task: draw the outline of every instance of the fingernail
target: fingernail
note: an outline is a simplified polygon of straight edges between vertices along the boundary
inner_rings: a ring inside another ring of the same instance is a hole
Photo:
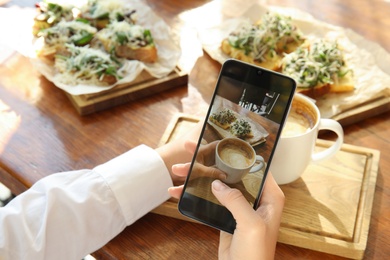
[[[173,166],[172,164],[172,169],[176,169],[176,168],[180,167],[180,164],[174,164]]]
[[[219,179],[222,180],[226,180],[227,179],[227,175],[225,174],[221,174],[223,173],[219,174]]]
[[[224,183],[219,180],[214,180],[212,183],[212,187],[214,190],[221,191],[227,188],[227,187]]]

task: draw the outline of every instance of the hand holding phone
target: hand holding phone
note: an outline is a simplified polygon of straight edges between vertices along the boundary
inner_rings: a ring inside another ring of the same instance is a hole
[[[236,226],[235,219],[227,208],[219,202],[212,192],[211,183],[216,179],[223,181],[228,185],[241,191],[245,198],[252,208],[256,209],[258,205],[271,160],[286,117],[288,113],[295,88],[295,81],[281,74],[236,60],[228,60],[223,64],[216,86],[212,100],[203,127],[179,203],[179,210],[182,214],[216,228],[232,233]]]
[[[221,182],[215,181],[212,184],[213,193],[223,205],[227,207],[232,213],[238,224],[233,235],[225,232],[221,232],[219,244],[219,259],[274,259],[276,245],[278,237],[280,224],[284,203],[284,194],[274,180],[272,174],[266,178],[259,208],[255,210],[247,203],[245,197],[237,190],[232,189],[225,185]]]
[[[205,176],[210,177],[214,179],[221,179],[225,180],[227,178],[226,173],[221,170],[218,168],[214,167],[215,163],[215,154],[216,148],[218,144],[218,141],[211,142],[213,143],[202,145],[198,150],[198,155],[195,160],[193,164],[192,171],[200,176]]]

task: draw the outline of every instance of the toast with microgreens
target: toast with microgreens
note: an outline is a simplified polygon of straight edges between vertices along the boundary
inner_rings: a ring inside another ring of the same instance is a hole
[[[43,1],[35,4],[37,13],[34,18],[33,31],[33,36],[37,36],[40,31],[51,27],[55,25],[61,21],[70,21],[74,19],[73,6],[69,5],[60,5],[60,4],[48,1]]]
[[[353,72],[348,66],[345,60],[342,48],[340,46],[336,41],[330,41],[322,39],[317,39],[310,42],[308,41],[293,52],[285,55],[281,62],[281,72],[286,75],[292,77],[297,82],[297,91],[310,97],[315,98],[321,97],[328,93],[338,93],[354,91]]]
[[[87,20],[94,26],[100,30],[104,28],[113,21],[126,21],[130,23],[136,23],[136,11],[132,9],[127,5],[125,1],[121,0],[88,0],[86,4],[81,7],[80,10],[79,17]]]
[[[52,27],[42,30],[38,33],[38,37],[42,37],[42,46],[37,50],[37,54],[39,58],[43,59],[49,62],[49,63],[54,62],[55,56],[58,53],[63,52],[65,48],[65,44],[73,44],[76,46],[84,46],[90,43],[98,30],[94,27],[82,21],[74,20],[72,21],[62,21]]]
[[[104,29],[98,32],[96,36],[102,44],[107,52],[115,55],[118,57],[124,58],[132,60],[137,60],[148,63],[152,63],[156,62],[158,58],[157,53],[157,49],[154,43],[152,35],[149,29],[145,29],[143,26],[122,21],[121,22],[113,21]]]
[[[292,24],[292,18],[275,13],[268,12],[258,23],[253,24],[248,21],[241,24],[237,29],[232,32],[222,41],[221,48],[222,52],[233,58],[257,65],[268,69],[275,70],[279,67],[280,61],[284,53],[290,53],[303,43],[304,39],[302,34],[296,25]]]
[[[122,63],[121,61],[98,49],[92,49],[84,46],[82,47],[75,46],[72,44],[65,44],[66,50],[65,54],[57,54],[54,67],[59,72],[55,75],[61,78],[61,82],[71,85],[83,84],[96,85],[112,85],[122,78],[121,72]]]

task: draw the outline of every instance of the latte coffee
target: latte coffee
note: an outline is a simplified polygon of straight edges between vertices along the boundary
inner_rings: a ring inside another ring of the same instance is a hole
[[[285,123],[282,133],[282,137],[291,137],[307,133],[314,127],[317,120],[318,120],[315,111],[308,106],[304,103],[302,103],[298,100],[293,100],[292,106],[289,114]]]
[[[343,142],[343,130],[341,125],[336,120],[321,118],[320,110],[312,100],[302,94],[296,93],[294,96],[290,111],[281,134],[273,159],[270,169],[275,180],[280,185],[286,184],[297,180],[304,173],[308,165],[312,162],[318,162],[329,158],[337,153],[340,149]],[[325,130],[334,132],[337,136],[336,141],[330,146],[320,151],[316,151],[315,147],[318,136],[318,131]]]
[[[237,142],[233,142],[231,143],[227,143],[223,146],[219,146],[219,150],[218,152],[220,157],[225,163],[234,168],[246,168],[252,165],[253,163],[254,155],[253,157],[253,152],[246,147],[243,146]]]
[[[216,167],[226,173],[227,178],[223,181],[226,183],[236,183],[240,181],[246,174],[259,171],[265,166],[265,162],[263,157],[261,155],[257,155],[253,147],[247,142],[243,140],[236,138],[225,138],[219,141],[216,148],[215,153],[216,162]]]

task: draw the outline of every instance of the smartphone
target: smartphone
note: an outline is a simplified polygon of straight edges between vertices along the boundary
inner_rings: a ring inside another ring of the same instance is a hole
[[[234,233],[236,223],[230,211],[218,201],[211,191],[211,182],[218,178],[231,187],[239,189],[255,210],[258,206],[265,181],[277,143],[290,108],[296,85],[294,80],[282,74],[240,61],[233,59],[228,59],[222,66],[201,133],[197,146],[178,206],[179,211],[186,216],[223,231]]]

